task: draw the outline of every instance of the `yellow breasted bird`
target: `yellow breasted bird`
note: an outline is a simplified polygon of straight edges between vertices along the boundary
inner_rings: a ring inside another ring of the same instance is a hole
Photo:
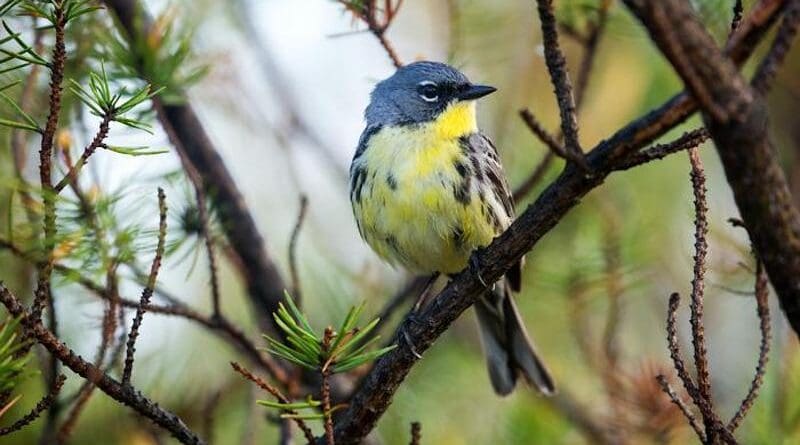
[[[486,246],[511,223],[514,217],[512,198],[497,152],[490,140],[479,131],[476,121],[476,100],[495,91],[493,87],[472,84],[464,74],[446,64],[423,61],[403,66],[392,76],[376,85],[365,113],[366,128],[362,134],[350,170],[350,198],[360,234],[381,258],[393,265],[400,265],[417,274],[454,274],[467,267],[472,250]],[[553,380],[534,350],[510,291],[520,291],[520,264],[516,264],[502,280],[491,287],[475,306],[491,381],[496,393],[504,395],[512,391],[520,375],[546,395],[554,392]]]

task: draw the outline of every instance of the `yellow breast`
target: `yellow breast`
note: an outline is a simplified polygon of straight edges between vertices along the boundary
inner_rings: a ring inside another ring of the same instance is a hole
[[[486,217],[485,205],[478,196],[476,179],[464,175],[463,167],[470,164],[459,138],[477,131],[474,103],[467,102],[451,106],[434,121],[426,124],[383,128],[371,137],[363,154],[354,163],[354,167],[363,169],[364,180],[359,199],[353,199],[354,212],[362,235],[379,256],[393,264],[398,263],[415,272],[424,273],[440,272],[454,273],[464,268],[473,249],[490,243],[495,234],[495,229]]]

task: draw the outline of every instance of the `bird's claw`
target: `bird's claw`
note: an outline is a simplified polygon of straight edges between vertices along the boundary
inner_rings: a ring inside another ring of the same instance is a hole
[[[415,314],[413,312],[408,315],[406,320],[400,328],[400,331],[405,341],[408,345],[411,352],[417,359],[421,359],[423,357],[417,352],[416,347],[411,338],[407,330],[407,323],[419,323]]]
[[[469,268],[472,273],[475,274],[482,286],[486,289],[491,288],[487,284],[483,278],[481,274],[481,269],[482,267],[476,251],[476,254],[471,255],[469,259]]]

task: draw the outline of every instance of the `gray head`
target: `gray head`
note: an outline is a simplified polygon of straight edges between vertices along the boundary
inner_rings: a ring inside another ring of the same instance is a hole
[[[371,101],[364,113],[368,126],[409,124],[426,122],[434,119],[449,105],[457,101],[474,100],[494,92],[496,88],[480,85],[473,85],[465,75],[451,66],[439,62],[421,61],[401,67],[390,77],[378,83],[371,95]]]

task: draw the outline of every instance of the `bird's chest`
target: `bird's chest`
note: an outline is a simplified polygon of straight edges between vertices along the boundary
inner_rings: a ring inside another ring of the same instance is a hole
[[[468,158],[458,138],[442,138],[423,130],[384,129],[372,138],[361,162],[354,165],[355,175],[364,175],[358,199],[353,200],[354,210],[362,235],[378,254],[389,262],[398,263],[412,270],[426,273],[435,271],[452,273],[463,269],[473,247],[488,244],[493,235],[491,228],[486,228],[481,215],[481,204],[474,189],[473,179],[467,173]]]

